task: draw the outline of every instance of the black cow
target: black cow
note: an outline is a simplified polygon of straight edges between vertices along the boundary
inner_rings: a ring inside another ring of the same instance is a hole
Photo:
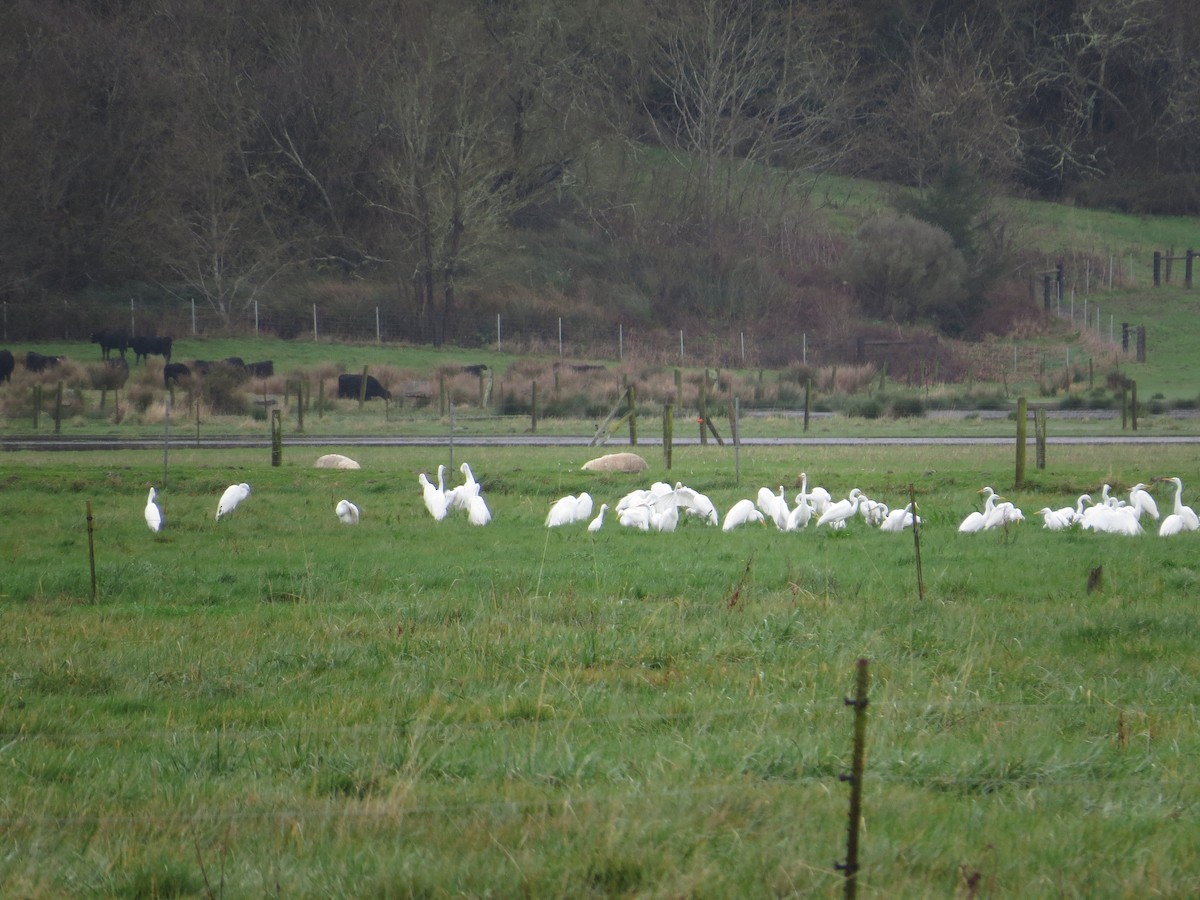
[[[178,384],[183,379],[190,378],[190,370],[184,363],[167,363],[163,369],[164,386],[168,388],[173,380]]]
[[[8,349],[0,350],[0,383],[10,381],[11,375],[15,368],[15,359],[12,353]]]
[[[235,369],[241,370],[245,370],[246,365],[243,359],[239,357],[229,357],[222,360],[222,363]]]
[[[105,329],[92,333],[90,342],[100,344],[103,359],[108,360],[112,350],[118,350],[123,360],[125,357],[129,339],[126,331],[119,329]]]
[[[135,361],[145,361],[151,354],[163,356],[166,363],[171,361],[172,345],[173,340],[170,336],[162,337],[153,337],[138,336],[129,339],[129,346],[135,353]]]
[[[245,368],[252,377],[259,378],[267,378],[273,376],[273,360],[250,363],[246,364]]]
[[[31,372],[39,373],[44,371],[48,368],[56,367],[60,361],[60,357],[56,356],[48,356],[37,353],[33,351],[29,351],[26,356],[25,363],[26,369]]]
[[[338,398],[358,399],[362,388],[362,376],[358,374],[341,374],[338,378]],[[389,402],[392,394],[380,384],[374,376],[367,375],[365,399],[381,398]]]

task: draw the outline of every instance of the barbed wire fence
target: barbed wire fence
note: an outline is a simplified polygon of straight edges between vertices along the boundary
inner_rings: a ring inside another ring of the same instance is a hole
[[[603,325],[589,318],[517,310],[488,314],[468,312],[436,327],[429,316],[354,299],[313,303],[252,301],[225,313],[201,299],[138,298],[121,301],[2,302],[2,341],[88,341],[94,331],[117,327],[138,335],[172,335],[176,340],[251,337],[271,337],[329,343],[432,344],[435,336],[445,345],[488,352],[622,363],[771,369],[869,363],[909,382],[950,381],[965,377],[987,380],[1041,378],[1047,371],[1071,368],[1069,351],[1060,360],[1011,340],[1014,349],[1005,357],[995,347],[1009,339],[995,339],[984,353],[969,353],[957,366],[939,340],[899,335],[894,339],[781,328],[770,322],[654,326],[616,321]],[[1116,316],[1099,297],[1136,286],[1134,256],[1111,252],[1106,263],[1090,253],[1045,261],[1045,269],[1029,273],[1030,296],[1046,315],[1068,323],[1101,352],[1130,353]]]

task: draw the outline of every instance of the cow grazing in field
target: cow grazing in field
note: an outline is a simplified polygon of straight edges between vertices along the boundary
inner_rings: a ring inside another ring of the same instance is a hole
[[[0,350],[0,383],[10,381],[11,375],[15,368],[15,359],[12,353],[8,349]]]
[[[52,368],[57,367],[61,358],[58,356],[47,356],[30,350],[26,355],[25,362],[25,366],[28,371],[38,373],[44,372],[48,368]]]
[[[121,329],[106,329],[91,333],[91,343],[99,343],[102,354],[102,359],[106,360],[110,359],[111,351],[115,350],[119,351],[121,358],[125,358],[129,340],[127,332]]]
[[[145,361],[149,355],[160,355],[164,357],[165,362],[169,363],[171,359],[173,339],[168,336],[156,337],[137,336],[129,339],[129,347],[135,352],[135,361]]]
[[[338,378],[338,397],[348,399],[358,399],[362,390],[362,376],[358,374],[341,374]],[[374,376],[367,375],[365,399],[381,398],[389,402],[391,398],[390,391],[383,387]]]
[[[183,380],[189,379],[191,373],[188,367],[182,363],[169,363],[164,366],[163,374],[164,386],[169,387],[173,380],[177,385]]]
[[[259,378],[265,378],[272,377],[274,373],[272,359],[264,361],[249,363],[245,366],[246,370],[252,377]]]

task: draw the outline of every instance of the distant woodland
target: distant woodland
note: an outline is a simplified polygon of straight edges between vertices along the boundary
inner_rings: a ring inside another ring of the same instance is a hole
[[[815,179],[829,175],[863,176],[913,188],[929,202],[907,211],[945,231],[957,251],[978,254],[986,193],[1001,191],[1139,211],[1200,213],[1200,17],[1186,0],[771,0],[6,0],[0,10],[0,295],[16,307],[130,284],[197,299],[228,320],[254,300],[316,280],[371,287],[408,313],[433,343],[452,335],[460,312],[509,282],[554,289],[562,303],[617,307],[622,314],[770,315],[772,298],[824,259],[810,228]],[[560,254],[565,246],[580,259],[568,274],[518,277],[517,257]],[[956,320],[949,310],[896,309],[902,315]],[[956,232],[955,213],[972,220]]]

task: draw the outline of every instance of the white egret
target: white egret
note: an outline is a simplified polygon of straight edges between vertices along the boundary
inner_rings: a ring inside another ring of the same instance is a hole
[[[576,519],[575,513],[578,505],[578,498],[573,495],[567,495],[557,500],[552,504],[545,521],[546,527],[558,527],[574,523]]]
[[[706,525],[717,525],[719,517],[714,504],[709,497],[679,483],[675,490],[677,503],[685,509],[687,514],[697,516],[703,519]]]
[[[605,514],[609,507],[606,503],[602,503],[596,516],[588,523],[587,530],[592,533],[598,532],[602,528]]]
[[[985,518],[983,529],[990,529],[1003,527],[1010,523],[1024,521],[1024,513],[1010,501],[1005,501],[995,504],[992,510]]]
[[[423,501],[430,515],[437,521],[445,519],[449,509],[448,499],[444,491],[438,486],[434,486],[424,473],[419,473],[418,480],[423,490]],[[439,466],[439,483],[441,480],[441,472],[444,466]]]
[[[753,501],[745,498],[736,502],[725,515],[722,526],[722,530],[728,532],[746,523],[754,521],[765,525],[764,517],[761,511],[757,509]]]
[[[675,490],[659,497],[652,506],[649,521],[649,525],[652,530],[663,532],[672,532],[676,530],[678,523],[678,505]]]
[[[810,504],[807,496],[802,492],[796,499],[796,503],[789,515],[787,526],[787,531],[803,530],[809,523],[814,513],[814,509]]]
[[[879,527],[881,531],[895,533],[901,532],[907,528],[913,527],[915,519],[916,524],[921,522],[919,515],[914,517],[914,505],[911,501],[902,509],[897,509],[889,511]]]
[[[482,495],[477,493],[470,497],[467,508],[468,520],[471,525],[480,526],[487,525],[492,519],[491,513]]]
[[[757,495],[756,505],[766,518],[771,519],[781,531],[786,529],[788,511],[784,488],[781,484],[778,495],[766,487],[760,488]]]
[[[859,511],[868,525],[875,526],[881,525],[891,511],[885,503],[868,498],[864,495],[859,506]]]
[[[1161,480],[1171,481],[1175,486],[1173,512],[1164,519],[1159,531],[1160,536],[1171,536],[1186,531],[1192,531],[1200,529],[1200,521],[1192,508],[1187,506],[1183,505],[1181,498],[1183,488],[1181,479],[1177,477],[1169,477]]]
[[[986,494],[984,509],[970,514],[961,522],[958,529],[959,533],[974,533],[984,529],[985,523],[994,510],[996,495],[991,487],[987,485],[978,492]]]
[[[589,493],[585,491],[578,494],[574,516],[574,521],[578,522],[590,520],[593,510],[593,500]]]
[[[857,488],[853,488],[847,498],[830,505],[818,518],[817,527],[828,525],[834,528],[843,528],[847,520],[856,514],[863,499],[862,492]]]
[[[644,505],[631,506],[619,512],[618,517],[619,524],[624,527],[631,527],[645,531],[649,530],[652,511],[652,506]]]
[[[352,525],[358,524],[360,519],[360,510],[356,505],[348,500],[344,499],[336,503],[335,512],[338,518],[343,524]]]
[[[1155,521],[1161,517],[1155,501],[1148,491],[1144,483],[1139,482],[1132,487],[1129,494],[1130,499],[1129,504],[1139,518],[1144,514]]]
[[[217,521],[233,512],[251,493],[251,489],[248,483],[242,483],[229,486],[223,493],[219,501],[216,516]]]
[[[808,478],[806,472],[801,472],[801,478],[802,484],[801,493],[806,496],[814,512],[819,516],[825,512],[832,503],[832,498],[829,492],[824,488],[819,486],[815,487],[810,491],[807,486]]]
[[[1034,514],[1043,516],[1043,527],[1048,530],[1057,531],[1068,529],[1071,525],[1073,520],[1064,515],[1062,510],[1053,510],[1048,507],[1043,507]],[[1072,512],[1070,507],[1067,507],[1068,513]]]
[[[164,520],[162,512],[156,501],[157,493],[155,487],[150,487],[147,502],[144,512],[145,520],[151,531],[156,532],[160,532],[164,524]]]

